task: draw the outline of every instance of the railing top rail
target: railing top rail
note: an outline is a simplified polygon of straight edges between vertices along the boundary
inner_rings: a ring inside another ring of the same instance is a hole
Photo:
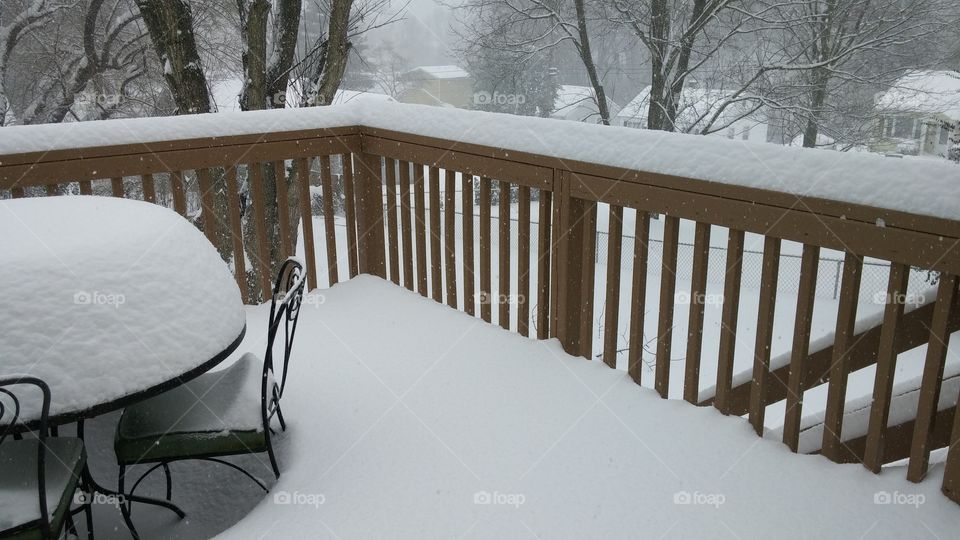
[[[111,155],[124,151],[148,153],[157,148],[174,149],[192,145],[245,144],[295,137],[357,135],[398,140],[596,176],[797,209],[888,225],[892,219],[899,226],[960,238],[956,216],[960,215],[960,166],[931,160],[892,159],[872,154],[860,154],[793,148],[708,137],[694,137],[677,134],[473,111],[391,103],[366,103],[329,107],[118,120],[51,125],[6,127],[0,133],[0,167]]]

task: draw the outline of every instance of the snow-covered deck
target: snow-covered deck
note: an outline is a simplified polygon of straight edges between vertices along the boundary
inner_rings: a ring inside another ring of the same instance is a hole
[[[915,538],[918,530],[940,538],[953,538],[960,527],[960,508],[939,493],[942,465],[932,466],[933,481],[909,484],[900,468],[874,475],[859,465],[836,465],[819,456],[796,456],[775,440],[757,438],[744,419],[724,417],[714,410],[661,399],[651,390],[635,386],[624,372],[565,354],[556,340],[537,342],[485,323],[373,277],[363,276],[310,295],[303,308],[284,406],[290,429],[278,439],[282,476],[266,497],[234,471],[203,463],[174,463],[174,500],[189,513],[182,523],[153,509],[135,507],[134,517],[145,536],[200,538],[223,530],[226,538],[725,538]],[[248,337],[239,351],[262,348],[266,308],[249,308]],[[101,537],[126,535],[112,507],[99,507]],[[243,464],[264,479],[271,477],[265,456],[241,458]],[[111,419],[98,423],[102,454],[109,445]]]

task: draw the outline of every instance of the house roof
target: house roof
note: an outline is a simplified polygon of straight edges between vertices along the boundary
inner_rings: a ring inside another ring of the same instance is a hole
[[[960,72],[954,71],[913,71],[906,74],[896,81],[891,88],[879,96],[876,103],[878,108],[897,111],[933,114],[944,114],[955,120],[960,119]]]
[[[752,100],[740,101],[731,104],[721,111],[721,107],[732,99],[732,94],[720,89],[703,88],[694,86],[686,86],[682,92],[677,117],[678,131],[688,131],[701,126],[720,111],[715,124],[720,126],[730,123],[744,116],[751,116],[755,105]],[[624,120],[646,121],[648,114],[651,86],[648,85],[639,93],[615,116],[619,119]],[[741,96],[741,99],[746,99],[750,96]]]
[[[426,77],[432,79],[455,79],[470,78],[470,74],[458,66],[454,65],[438,65],[434,66],[419,66],[408,71],[405,75],[408,77]]]
[[[346,90],[337,90],[331,104],[334,105],[349,103],[366,103],[375,101],[378,102],[396,102],[394,98],[385,94],[375,92]]]
[[[576,112],[580,106],[587,108],[592,116],[600,115],[596,102],[594,89],[592,87],[572,85],[559,85],[554,104],[554,109],[550,116],[557,117],[565,117]],[[615,114],[617,111],[617,105],[608,98],[606,99],[609,111]],[[586,120],[589,118],[576,118],[576,120]]]

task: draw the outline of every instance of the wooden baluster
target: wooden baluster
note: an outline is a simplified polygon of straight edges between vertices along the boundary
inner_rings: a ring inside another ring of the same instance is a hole
[[[115,197],[121,198],[125,197],[124,183],[122,177],[115,177],[111,179],[111,183],[112,195]]]
[[[456,274],[456,237],[455,233],[456,201],[456,172],[444,170],[444,208],[443,216],[444,222],[444,263],[447,304],[455,310],[458,306],[458,296]]]
[[[17,186],[11,188],[11,194],[12,198],[16,199],[23,198],[25,194],[24,188]],[[89,189],[89,180],[87,183]],[[81,184],[82,187],[82,181]]]
[[[473,174],[462,174],[462,198],[461,202],[462,210],[463,247],[464,308],[467,314],[474,316],[476,312],[476,300],[474,248],[474,212],[473,207],[474,187]]]
[[[398,237],[399,235],[397,211],[397,191],[396,187],[397,181],[396,167],[397,165],[395,160],[390,158],[385,158],[386,178],[386,187],[385,191],[386,201],[388,247],[390,276],[390,280],[397,285],[401,283],[400,276],[399,247]]]
[[[92,184],[90,180],[84,180],[79,182],[79,191],[81,195],[92,195]],[[22,188],[21,190],[21,197],[22,195]]]
[[[254,163],[248,166],[248,170],[254,215],[254,228],[257,241],[257,248],[256,263],[260,277],[261,295],[261,300],[268,301],[272,295],[272,285],[270,249],[267,234],[266,201],[263,183],[263,165],[259,163]]]
[[[225,184],[230,224],[230,231],[233,249],[234,272],[241,295],[245,302],[250,300],[247,284],[242,227],[242,220],[240,212],[239,192],[237,184],[237,170],[235,166],[231,166],[226,169]]]
[[[641,384],[641,374],[643,362],[642,355],[644,348],[644,323],[646,304],[646,294],[649,253],[649,239],[650,217],[648,212],[637,210],[635,228],[633,270],[631,296],[631,310],[629,336],[628,373],[637,385]]]
[[[670,376],[674,311],[675,304],[676,273],[678,250],[679,224],[679,218],[672,216],[665,216],[662,261],[661,280],[656,359],[655,382],[655,388],[662,398],[668,398]]]
[[[425,206],[424,177],[423,165],[414,163],[414,194],[416,211],[415,216],[417,263],[418,292],[424,297],[428,297],[427,241],[426,225],[427,223],[427,211]]]
[[[604,326],[603,362],[610,368],[616,368],[619,331],[619,309],[621,276],[623,206],[609,205],[608,231],[606,291]]]
[[[479,230],[480,252],[480,306],[481,318],[488,323],[492,323],[492,304],[493,300],[492,293],[492,226],[491,179],[481,176],[479,194]]]
[[[753,373],[750,398],[749,421],[758,435],[763,435],[768,383],[775,312],[781,244],[781,239],[768,236],[764,240],[757,328],[754,355]]]
[[[879,473],[883,464],[884,446],[893,388],[897,357],[896,347],[897,331],[904,314],[904,301],[906,296],[910,271],[909,266],[899,263],[891,263],[883,321],[879,343],[874,387],[863,464],[868,469],[875,473]]]
[[[518,276],[517,305],[517,327],[519,334],[529,337],[529,328],[530,312],[528,299],[530,295],[530,198],[530,186],[518,186]]]
[[[597,220],[598,204],[593,201],[584,201],[586,215],[585,213],[581,260],[582,268],[580,290],[580,304],[581,308],[579,336],[580,348],[580,356],[592,360],[593,356],[594,309],[595,287],[595,276],[597,257]]]
[[[498,304],[498,324],[506,330],[510,330],[510,292],[511,288],[510,237],[511,202],[511,187],[508,182],[499,181],[499,195],[498,199],[499,217],[498,227],[499,231],[499,254],[498,258],[499,272],[499,285],[496,300]]]
[[[148,173],[142,175],[142,185],[144,201],[156,204],[156,191],[154,179],[152,174]]]
[[[314,236],[312,208],[312,197],[310,189],[310,175],[312,159],[303,157],[297,160],[296,167],[297,179],[300,195],[299,200],[303,237],[305,261],[307,266],[306,271],[309,289],[314,289],[318,287],[317,279],[317,269]],[[353,202],[352,183],[348,194],[345,180],[345,206],[348,210],[348,214],[352,214]],[[348,241],[348,255],[351,265],[351,277],[356,275],[356,253],[352,251]],[[348,239],[350,235],[350,225],[353,221],[348,217]]]
[[[358,250],[359,272],[387,279],[386,256],[385,252],[382,162],[381,157],[373,154],[359,154],[355,163],[354,177],[357,218]]]
[[[282,258],[286,258],[295,254],[291,238],[292,231],[291,230],[288,189],[285,161],[281,160],[279,161],[274,161],[272,165],[274,171],[275,187],[275,193],[277,200],[278,228]]]
[[[358,231],[357,227],[356,202],[354,184],[354,178],[353,153],[341,154],[344,187],[346,227],[347,231],[348,270],[351,278],[359,274],[359,264],[358,266],[359,252],[357,238]]]
[[[218,226],[217,218],[213,206],[213,187],[211,173],[209,169],[203,168],[196,171],[198,178],[198,188],[200,192],[203,232],[212,245],[217,246],[218,242],[217,238]]]
[[[403,254],[403,286],[409,290],[414,291],[413,279],[414,275],[413,266],[413,262],[415,257],[411,221],[411,211],[410,196],[411,192],[410,179],[410,163],[406,161],[399,161],[399,168],[400,193],[401,201],[401,219]]]
[[[552,210],[551,206],[552,192],[540,188],[539,193],[539,210],[537,235],[538,239],[538,259],[537,268],[538,276],[537,280],[538,288],[536,317],[537,325],[537,338],[542,340],[550,338],[550,301],[551,281],[550,270],[552,253],[551,238],[551,224]]]
[[[429,225],[431,256],[431,286],[432,298],[438,302],[443,302],[441,258],[441,232],[439,180],[439,170],[432,166],[429,170],[429,202],[430,221]]]
[[[960,414],[954,412],[954,419],[951,434],[949,448],[947,454],[943,476],[942,491],[947,497],[957,503],[960,503]],[[958,396],[956,403],[960,403],[960,396]]]
[[[55,196],[59,195],[59,188],[58,184],[46,184],[45,187],[45,191],[47,196]]]
[[[783,431],[783,441],[794,452],[798,452],[800,427],[802,415],[803,381],[803,366],[809,353],[811,328],[815,297],[820,247],[812,245],[804,244],[801,262],[801,271],[798,295],[786,399],[786,407]]]
[[[948,327],[950,312],[954,302],[958,280],[956,275],[941,273],[936,303],[930,328],[930,334],[921,383],[919,400],[913,434],[907,477],[912,482],[920,482],[926,475],[934,430],[934,422],[938,409],[939,398],[950,335]]]
[[[722,414],[730,414],[730,406],[736,344],[736,338],[742,276],[742,264],[744,244],[744,231],[731,229],[728,233],[728,239],[726,259],[726,266],[718,361],[718,367],[716,393],[714,405]]]
[[[842,441],[842,427],[848,375],[850,370],[848,354],[852,346],[862,272],[862,258],[847,252],[845,258],[836,325],[832,362],[830,372],[821,453],[832,461],[840,462],[845,453]]]
[[[328,271],[328,282],[331,287],[339,282],[339,274],[336,243],[335,216],[333,202],[334,192],[333,188],[331,162],[329,156],[321,156],[319,160],[323,198],[323,207],[325,231],[325,237]]]
[[[187,209],[185,187],[185,180],[183,171],[176,171],[171,174],[170,179],[173,202],[175,211],[186,218]],[[256,167],[250,166],[249,171]],[[81,192],[83,187],[81,183]],[[262,179],[262,171],[260,175]]]
[[[688,328],[684,380],[684,400],[694,404],[698,403],[700,371],[707,278],[709,263],[711,225],[697,221],[696,225],[693,252],[693,261],[689,302]]]

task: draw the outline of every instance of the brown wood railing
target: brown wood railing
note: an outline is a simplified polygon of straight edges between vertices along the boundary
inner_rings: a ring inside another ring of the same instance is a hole
[[[960,324],[955,298],[960,267],[960,222],[855,204],[564,159],[413,134],[360,126],[174,141],[0,156],[0,196],[55,195],[65,190],[91,194],[96,180],[107,180],[113,196],[126,196],[131,182],[140,185],[144,200],[167,204],[186,216],[189,200],[198,201],[205,214],[212,215],[210,169],[225,170],[229,211],[225,221],[203,220],[204,232],[213,240],[219,227],[230,232],[234,266],[242,291],[246,287],[244,253],[269,277],[266,214],[263,201],[264,166],[274,167],[274,178],[285,178],[288,161],[297,177],[276,184],[281,250],[292,254],[285,190],[295,183],[302,194],[309,192],[311,170],[322,188],[326,253],[318,267],[312,219],[302,220],[309,287],[318,287],[318,268],[325,267],[329,286],[339,282],[338,262],[346,258],[349,276],[370,273],[477,317],[527,336],[559,339],[567,352],[616,366],[619,353],[626,350],[626,371],[639,385],[642,381],[644,315],[658,312],[653,388],[666,399],[670,386],[681,219],[695,222],[690,299],[706,294],[712,226],[728,228],[715,395],[701,400],[700,371],[703,354],[704,304],[694,301],[689,307],[683,375],[683,398],[693,404],[712,405],[725,414],[745,415],[761,436],[768,405],[786,400],[782,440],[797,452],[805,392],[818,384],[828,384],[821,454],[837,462],[857,460],[876,473],[884,463],[909,456],[908,479],[917,482],[926,475],[931,449],[950,445],[942,491],[960,503],[960,416],[938,408],[949,336]],[[747,385],[734,385],[734,352],[747,345],[737,340],[743,251],[747,232],[764,237],[752,379]],[[804,245],[789,366],[770,370],[781,246],[785,240]],[[820,250],[836,250],[845,254],[833,346],[810,354],[810,340]],[[909,426],[887,427],[897,353],[928,344],[916,416]],[[866,257],[891,262],[883,323],[855,333],[861,272]],[[849,374],[868,366],[877,366],[868,434],[848,441],[841,436]],[[910,267],[940,272],[936,302],[904,316],[905,294]],[[655,214],[664,220],[659,298],[646,298],[651,219]],[[342,160],[346,241],[339,247],[335,228],[331,158]],[[254,206],[255,245],[245,245],[236,188],[240,173],[246,178]],[[598,203],[606,204],[609,238],[604,274],[596,275]],[[633,253],[622,251],[624,208],[636,210]],[[627,348],[620,347],[621,294],[629,289]],[[593,351],[593,330],[599,310],[603,331],[601,351]],[[514,192],[519,208],[514,230],[510,204],[498,204]],[[603,308],[593,305],[599,278],[606,284]],[[310,215],[309,199],[299,197],[303,216]],[[195,170],[197,182],[187,187],[183,175]],[[620,275],[627,259],[632,259],[632,275]],[[515,244],[519,260],[510,260]]]

